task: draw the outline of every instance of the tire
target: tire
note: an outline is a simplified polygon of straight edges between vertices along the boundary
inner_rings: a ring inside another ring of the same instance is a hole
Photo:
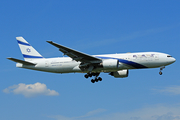
[[[85,78],[89,78],[88,77],[87,73],[86,75],[84,75]]]
[[[101,77],[97,78],[100,80],[98,81],[102,81],[102,78]]]
[[[95,83],[95,80],[92,79],[91,82],[94,83]]]

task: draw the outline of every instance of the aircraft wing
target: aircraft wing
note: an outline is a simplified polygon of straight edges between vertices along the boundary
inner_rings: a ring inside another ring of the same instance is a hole
[[[64,53],[64,55],[66,55],[70,57],[74,60],[88,63],[100,63],[102,60],[99,58],[94,57],[90,55],[80,52],[64,46],[53,42],[51,41],[46,41],[49,43],[58,48],[59,48],[60,51]]]

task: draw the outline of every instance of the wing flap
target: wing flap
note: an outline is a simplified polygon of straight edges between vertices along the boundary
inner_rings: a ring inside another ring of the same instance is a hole
[[[12,61],[26,65],[35,65],[37,64],[33,63],[21,60],[13,58],[6,58]]]
[[[59,48],[60,51],[64,53],[64,55],[66,55],[70,57],[74,60],[83,62],[92,63],[100,63],[102,60],[99,58],[94,57],[90,55],[80,52],[70,48],[64,46],[53,42],[51,41],[46,41],[49,43],[58,48]]]

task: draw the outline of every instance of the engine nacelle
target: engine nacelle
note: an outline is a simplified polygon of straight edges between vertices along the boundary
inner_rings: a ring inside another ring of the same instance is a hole
[[[118,68],[119,62],[117,59],[106,59],[108,60],[103,60],[103,62],[101,63],[103,67],[103,68],[108,69],[114,69]]]
[[[112,72],[109,74],[115,77],[116,78],[121,78],[128,77],[129,71],[127,70],[119,70],[121,71]]]

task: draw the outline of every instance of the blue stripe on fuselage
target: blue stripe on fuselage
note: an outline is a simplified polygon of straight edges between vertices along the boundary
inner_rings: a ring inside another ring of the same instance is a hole
[[[40,56],[35,56],[27,55],[23,54],[23,57],[26,58],[44,58]]]
[[[28,43],[25,43],[21,41],[17,40],[18,43],[23,45],[30,46],[32,46]]]
[[[149,68],[145,66],[138,63],[137,63],[130,61],[122,59],[115,58],[109,57],[103,57],[95,56],[102,59],[116,59],[120,62],[131,66],[138,69],[145,68]]]

